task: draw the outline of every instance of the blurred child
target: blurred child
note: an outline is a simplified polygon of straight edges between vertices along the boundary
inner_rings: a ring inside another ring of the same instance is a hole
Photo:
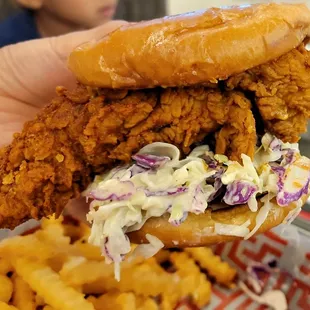
[[[29,40],[45,37],[55,36],[79,30],[89,29],[100,25],[112,19],[115,13],[118,0],[30,0],[16,0],[18,4],[22,7],[22,11],[16,15],[9,18],[0,24],[0,47],[7,45]]]

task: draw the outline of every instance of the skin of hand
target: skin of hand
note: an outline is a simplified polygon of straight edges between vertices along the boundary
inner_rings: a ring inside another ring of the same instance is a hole
[[[68,56],[73,49],[86,42],[93,41],[98,41],[109,33],[126,24],[124,21],[112,21],[91,30],[77,32],[57,37],[35,40],[8,46],[0,49],[0,131],[1,135],[0,148],[12,142],[13,133],[21,131],[25,122],[33,118],[41,108],[48,104],[55,95],[55,90],[56,86],[64,86],[70,89],[74,87],[76,83],[75,77],[67,68],[67,60]],[[65,212],[71,213],[76,217],[85,220],[85,214],[87,207],[84,200],[76,201],[70,202]]]
[[[89,1],[83,0],[15,0],[20,6],[33,12],[37,27],[41,37],[49,37],[68,33],[74,31],[91,29],[112,20],[116,11],[118,0],[93,0]]]

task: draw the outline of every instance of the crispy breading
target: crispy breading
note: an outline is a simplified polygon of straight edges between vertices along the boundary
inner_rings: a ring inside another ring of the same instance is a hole
[[[231,160],[239,160],[242,154],[246,154],[253,158],[257,139],[256,135],[255,120],[251,108],[250,101],[240,94],[235,93],[231,95],[231,99],[235,103],[230,107],[228,117],[224,125],[218,133],[216,137],[216,154],[227,154]]]
[[[235,89],[237,88],[255,93],[255,101],[258,107],[260,113],[265,123],[265,127],[279,138],[286,142],[298,142],[302,133],[306,132],[308,120],[310,116],[310,62],[309,53],[305,48],[304,43],[302,45],[277,59],[230,78],[226,82],[228,89]]]
[[[99,173],[116,164],[127,162],[131,159],[131,155],[147,144],[157,141],[169,142],[178,146],[187,154],[190,150],[190,146],[195,142],[203,140],[207,135],[214,132],[229,121],[234,110],[241,109],[251,116],[251,132],[241,124],[234,132],[235,139],[239,136],[246,145],[239,150],[224,147],[223,151],[237,159],[241,150],[252,156],[254,151],[255,121],[252,114],[250,101],[241,93],[229,92],[221,93],[220,90],[201,87],[184,89],[161,89],[112,93],[114,92],[101,92],[100,96],[95,96],[84,87],[80,85],[75,91],[69,92],[63,88],[58,88],[59,96],[38,115],[36,119],[25,124],[23,132],[15,135],[13,143],[1,151],[0,172],[1,187],[0,196],[0,227],[13,227],[31,218],[40,218],[54,213],[59,214],[70,199],[77,196],[90,182],[93,175]]]

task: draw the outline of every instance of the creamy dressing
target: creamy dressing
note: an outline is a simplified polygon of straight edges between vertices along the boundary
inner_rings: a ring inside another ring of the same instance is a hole
[[[248,228],[252,221],[248,220],[246,222],[241,225],[235,225],[227,224],[215,223],[214,232],[218,235],[224,235],[242,237],[246,237],[249,233],[250,232]]]
[[[253,300],[260,304],[268,306],[275,310],[287,310],[288,308],[287,301],[285,295],[282,291],[278,290],[271,290],[266,292],[261,295],[257,295],[250,290],[246,285],[244,282],[240,281],[239,283],[239,287]]]

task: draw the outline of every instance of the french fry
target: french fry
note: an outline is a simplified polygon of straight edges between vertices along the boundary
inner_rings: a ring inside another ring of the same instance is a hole
[[[5,302],[3,303],[8,303],[11,298],[13,291],[13,285],[11,280],[7,276],[1,275],[0,276],[0,301]]]
[[[35,258],[36,260],[45,261],[57,257],[63,262],[66,260],[69,255],[79,255],[79,250],[70,245],[70,239],[71,238],[59,235],[57,231],[50,225],[48,229],[44,231],[42,230],[37,231],[36,233],[25,236],[17,236],[9,239],[3,240],[0,244],[0,257],[14,257],[18,256],[31,257]],[[57,237],[58,238],[54,239],[55,237],[54,233],[56,233]]]
[[[162,250],[152,258],[145,260],[141,257],[134,259],[128,253],[128,259],[121,264],[121,281],[117,282],[114,277],[114,266],[106,264],[99,247],[88,244],[89,227],[85,224],[53,218],[42,220],[41,229],[29,235],[14,237],[0,242],[0,310],[34,310],[38,309],[47,310],[130,310],[173,310],[185,297],[190,297],[200,309],[209,302],[211,293],[211,285],[206,276],[199,267],[206,269],[211,276],[218,282],[230,287],[237,272],[223,261],[208,248],[186,249],[181,252],[170,252],[166,250]],[[170,262],[173,268],[166,271],[162,268],[161,263]],[[11,278],[6,276],[8,272],[14,272]],[[160,297],[160,304],[152,297]],[[90,295],[85,299],[83,294]]]
[[[94,308],[97,310],[96,308],[97,298],[94,296],[88,296],[87,298],[87,302],[88,301],[93,304]]]
[[[18,236],[5,240],[0,243],[0,256],[8,256],[6,255],[18,256],[35,257],[43,261],[49,259],[52,266],[55,271],[59,271],[61,266],[67,259],[68,255],[76,255],[74,256],[82,255],[87,257],[88,259],[96,257],[96,259],[101,261],[103,260],[99,248],[87,244],[73,245],[70,244],[70,237],[64,235],[64,228],[55,222],[54,224],[47,224],[48,220],[45,220],[44,230],[38,230],[33,234],[25,236]]]
[[[67,260],[69,254],[74,255],[78,255],[78,249],[73,248],[71,244],[71,236],[67,236],[65,227],[66,226],[62,225],[63,220],[63,216],[57,219],[56,220],[54,216],[48,220],[46,219],[42,220],[42,225],[43,229],[35,232],[36,237],[41,241],[50,245],[58,249],[60,253],[56,257],[52,257],[49,262],[53,269],[58,272],[61,268],[63,263]]]
[[[89,283],[85,283],[82,287],[82,292],[87,295],[92,295],[92,294],[96,295],[100,295],[106,293],[106,291],[107,291],[105,282],[103,279],[99,279],[99,280]]]
[[[36,310],[35,295],[34,293],[30,287],[22,278],[18,276],[13,276],[13,281],[14,287],[13,300],[12,304],[20,310]]]
[[[0,302],[0,309],[3,310],[20,310],[16,308],[16,307],[8,305],[8,304],[1,301]]]
[[[7,258],[2,257],[2,259],[0,256],[0,275],[5,275],[13,270],[13,268],[9,261],[9,260],[5,259]]]
[[[154,256],[157,262],[160,264],[166,261],[169,261],[170,256],[170,252],[166,250],[162,250],[160,251]]]
[[[100,294],[107,291],[118,290],[123,293],[128,292],[133,292],[138,295],[146,297],[160,295],[162,292],[173,289],[178,279],[175,278],[173,274],[169,274],[159,266],[154,258],[152,258],[144,262],[130,265],[128,262],[124,262],[121,272],[121,278],[120,282],[116,281],[114,277],[114,271],[112,267],[108,270],[109,265],[102,264],[101,270],[97,270],[98,275],[97,279],[92,282],[90,281],[85,283],[83,287],[83,292],[87,294]],[[78,269],[73,271],[72,275],[71,282],[77,283],[76,278],[78,273],[81,280],[83,278],[82,273],[87,273],[81,264]],[[96,266],[101,266],[98,264],[93,266],[94,270],[96,270]],[[86,279],[91,280],[90,275]],[[107,269],[105,271],[104,267],[105,265]]]
[[[53,215],[47,218],[43,218],[41,221],[41,227],[43,230],[47,228],[48,226],[53,225],[57,225],[62,226],[62,221],[63,223],[64,218],[63,216],[59,216],[57,219],[55,216],[56,215]]]
[[[190,287],[189,294],[191,297],[192,295],[193,300],[198,307],[202,308],[207,305],[210,301],[211,297],[211,283],[209,282],[204,274],[200,274],[195,276],[191,275],[190,275],[182,281],[183,287],[183,288]],[[182,296],[180,296],[180,299],[182,299]],[[185,293],[184,296],[186,296]]]
[[[37,295],[35,295],[35,302],[37,307],[40,306],[42,306],[46,304],[44,300],[41,296]]]
[[[176,302],[187,296],[191,296],[196,304],[200,307],[204,306],[210,302],[211,294],[211,284],[208,280],[204,274],[200,273],[200,269],[198,267],[195,263],[193,259],[190,258],[188,254],[184,252],[180,253],[175,252],[171,254],[171,260],[177,269],[176,274],[180,277],[180,281],[179,281],[175,290],[169,292],[168,300],[170,298]],[[180,293],[176,296],[175,292]]]
[[[62,268],[64,264],[69,258],[71,256],[67,255],[70,253],[65,253],[61,252],[63,253],[59,253],[52,257],[47,259],[47,261],[46,261],[49,267],[50,266],[55,272],[59,272]]]
[[[39,230],[34,233],[34,235],[39,239],[37,240],[43,241],[51,245],[55,245],[58,247],[65,247],[70,245],[70,238],[71,237],[65,236],[65,231],[64,227],[56,223],[54,224],[46,225],[46,226],[43,230]]]
[[[132,293],[121,293],[116,299],[116,303],[117,307],[119,304],[119,309],[122,310],[130,310],[136,308],[136,299],[134,294]],[[115,309],[112,306],[111,310]],[[104,294],[103,297],[105,296]]]
[[[174,300],[173,302],[170,297],[169,299],[168,297],[165,293],[162,297],[162,300],[160,306],[160,310],[168,310],[175,309],[176,305]]]
[[[117,289],[121,292],[134,292],[135,294],[147,297],[154,297],[159,295],[165,291],[169,291],[174,287],[176,280],[173,275],[168,273],[159,266],[154,258],[151,258],[141,264],[139,264],[127,269],[122,269],[121,274],[121,281],[117,282],[114,278],[109,280],[109,282],[106,278],[105,284],[108,291],[113,289]]]
[[[71,286],[78,286],[83,285],[86,283],[91,283],[96,281],[99,279],[108,279],[113,278],[114,272],[113,265],[108,265],[104,262],[92,261],[83,261],[79,258],[77,258],[78,261],[75,266],[72,266],[72,263],[66,263],[60,271],[59,273],[62,280]]]
[[[108,265],[103,261],[94,261],[88,260],[83,262],[81,258],[77,258],[80,263],[76,263],[75,266],[69,262],[65,264],[62,269],[59,273],[62,279],[69,285],[76,286],[80,286],[88,283],[92,283],[100,280],[105,281],[103,280],[115,281],[114,276],[114,267],[112,264]],[[144,259],[138,258],[131,262],[126,261],[122,263],[121,268],[122,273],[131,268],[142,261]]]
[[[154,299],[150,298],[148,298],[136,297],[136,304],[137,310],[158,310],[159,308],[158,304],[156,303]]]
[[[70,236],[71,240],[75,241],[80,239],[83,238],[88,238],[90,234],[90,228],[85,224],[80,222],[78,226],[70,224],[67,224],[63,225],[64,229],[64,233],[66,236]]]
[[[190,258],[188,254],[184,252],[174,252],[170,254],[170,259],[173,264],[177,269],[179,275],[185,275],[185,276],[191,273],[199,274],[201,272],[200,271],[199,267],[195,264],[194,260]]]
[[[42,242],[33,234],[25,236],[17,236],[9,239],[3,240],[0,244],[0,256],[6,256],[11,255],[15,257],[17,256],[38,257],[38,259],[44,260],[50,258],[60,251],[56,248],[46,243]]]
[[[88,260],[103,261],[104,259],[103,255],[101,253],[100,247],[98,247],[88,243],[87,238],[82,238],[74,243],[73,247],[83,256]]]
[[[21,257],[13,259],[13,265],[18,275],[19,275],[29,284],[31,288],[44,298],[47,304],[56,309],[67,310],[94,310],[93,305],[84,299],[84,295],[78,292],[61,281],[60,276],[49,267],[40,262]]]
[[[134,266],[131,270],[127,270],[122,273],[121,281],[116,283],[116,288],[123,292],[133,291],[135,293],[139,295],[146,296],[156,296],[162,293],[167,287],[173,283],[171,277],[163,270],[158,270],[157,265],[148,263],[144,263],[138,266]],[[136,281],[137,278],[140,281]],[[111,282],[109,282],[109,287]]]
[[[233,282],[235,278],[237,273],[236,269],[232,268],[227,262],[223,262],[220,257],[214,254],[210,248],[190,248],[185,251],[190,254],[193,258],[202,268],[206,269],[209,275],[215,278],[217,282],[228,287],[233,286]]]
[[[132,293],[113,293],[113,292],[101,296],[96,300],[95,305],[95,309],[98,310],[130,310],[137,309],[136,304],[136,298],[134,294]]]

